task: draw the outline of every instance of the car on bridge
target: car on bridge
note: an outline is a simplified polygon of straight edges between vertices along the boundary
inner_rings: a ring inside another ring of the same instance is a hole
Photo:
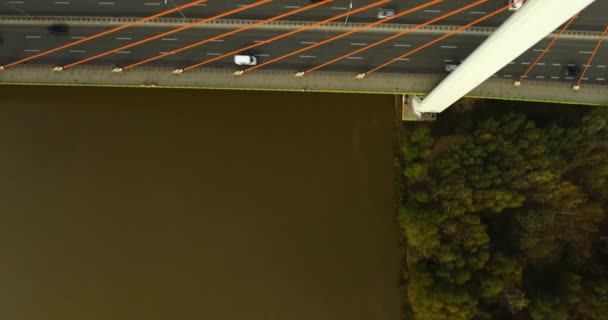
[[[379,19],[383,19],[394,16],[396,14],[396,10],[392,9],[380,9],[379,11],[378,9],[377,18]]]
[[[68,35],[69,31],[69,26],[65,24],[52,24],[54,25],[50,25],[47,29],[48,34],[54,36],[59,36],[64,37]]]
[[[447,73],[451,73],[453,71],[458,67],[460,63],[453,62],[449,62],[445,64],[445,70]]]
[[[235,55],[234,58],[234,63],[237,65],[256,65],[258,61],[257,62],[257,57],[256,57],[252,55]]]
[[[579,66],[574,64],[568,64],[565,68],[564,66],[563,72],[566,77],[572,77],[577,76],[580,74],[581,70]]]
[[[524,0],[509,0],[510,7],[509,8],[510,11],[514,11],[520,9],[524,3],[526,1]]]

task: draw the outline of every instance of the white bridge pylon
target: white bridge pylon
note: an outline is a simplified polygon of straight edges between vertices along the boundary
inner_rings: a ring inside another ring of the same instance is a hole
[[[516,11],[489,37],[475,50],[450,74],[440,83],[421,101],[415,97],[409,102],[415,113],[419,116],[423,113],[440,113],[482,83],[560,26],[596,0],[527,0],[520,9]]]

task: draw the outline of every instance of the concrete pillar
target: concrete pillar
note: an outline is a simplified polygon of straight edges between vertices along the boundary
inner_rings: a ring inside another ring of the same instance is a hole
[[[596,0],[527,0],[520,9],[516,11],[485,41],[464,60],[460,66],[450,74],[438,85],[421,102],[411,101],[413,110],[417,114],[433,112],[438,113],[444,110],[508,64],[560,26],[573,16],[581,11]],[[505,0],[505,4],[509,3]]]

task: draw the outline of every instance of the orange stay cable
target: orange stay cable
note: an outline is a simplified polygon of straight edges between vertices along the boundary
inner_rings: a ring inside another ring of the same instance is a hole
[[[518,81],[521,82],[538,63],[552,47],[556,42],[559,38],[568,28],[578,16],[579,15],[575,15],[569,20],[548,45],[532,64],[531,64],[520,78]]]
[[[419,51],[420,51],[429,46],[453,35],[474,25],[485,20],[502,12],[508,9],[511,5],[507,5],[491,13],[477,19],[446,34],[434,40],[408,52],[404,54],[392,59],[387,62],[368,71],[363,74],[367,75],[395,62]]]
[[[427,25],[437,22],[481,4],[486,2],[489,0],[479,0],[475,2],[455,10],[423,23],[407,29],[398,33],[378,41],[366,46],[344,55],[338,57],[334,59],[312,68],[305,71],[304,74],[309,73],[341,60],[379,45],[394,39],[405,35],[409,33],[419,29]]]
[[[195,26],[204,24],[208,22],[222,18],[226,16],[250,9],[251,8],[259,6],[273,1],[274,0],[259,0],[257,2],[234,9],[208,18],[202,19],[197,21],[169,31],[150,37],[101,53],[87,58],[82,59],[66,65],[61,68],[63,69],[67,69],[86,62],[106,56],[110,54],[130,48],[147,42],[161,38],[165,36],[173,34],[184,30],[189,29]]]
[[[266,40],[262,41],[263,42],[253,44],[246,47],[235,50],[208,60],[203,61],[179,70],[184,71],[190,70],[215,61],[219,60],[240,52],[261,46],[268,43],[302,32],[338,19],[361,12],[370,8],[390,2],[391,0],[381,0],[356,9],[349,12],[343,13],[333,17],[306,26]]]
[[[375,26],[422,9],[444,1],[445,0],[433,0],[418,6],[409,9],[395,15],[389,18],[383,19],[354,29],[350,31],[314,44],[308,46],[276,58],[260,64],[251,67],[242,71],[245,72],[249,72],[264,66],[289,57],[308,50],[325,44],[345,37],[349,35]]]
[[[599,49],[603,40],[608,32],[608,25],[607,25],[602,34],[596,45],[592,54],[588,60],[586,65],[583,70],[575,86],[579,86],[586,73]]]
[[[329,3],[335,0],[325,0],[320,2],[319,2],[294,10],[288,12],[268,19],[263,20],[247,26],[212,37],[180,48],[173,50],[169,52],[152,57],[124,67],[123,66],[122,70],[127,70],[140,65],[162,58],[166,56],[178,53],[209,42],[222,38],[244,31],[251,29],[257,26],[261,25],[295,14]]]
[[[3,68],[7,68],[44,56],[67,48],[92,40],[133,26],[179,11],[190,7],[208,1],[206,0],[197,0],[190,3],[167,10],[154,15],[137,20],[115,28],[110,29],[76,41],[71,43],[54,48],[37,54],[29,57],[18,60],[8,64],[4,65]]]

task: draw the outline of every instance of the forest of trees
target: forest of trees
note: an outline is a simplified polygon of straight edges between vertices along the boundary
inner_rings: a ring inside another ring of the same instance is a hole
[[[481,106],[465,112],[453,112],[434,123],[405,124],[407,134],[402,146],[401,202],[399,209],[399,221],[407,246],[406,292],[410,317],[417,320],[517,319],[544,320],[608,320],[608,108],[579,108],[570,112],[521,112],[507,106],[492,109]]]

